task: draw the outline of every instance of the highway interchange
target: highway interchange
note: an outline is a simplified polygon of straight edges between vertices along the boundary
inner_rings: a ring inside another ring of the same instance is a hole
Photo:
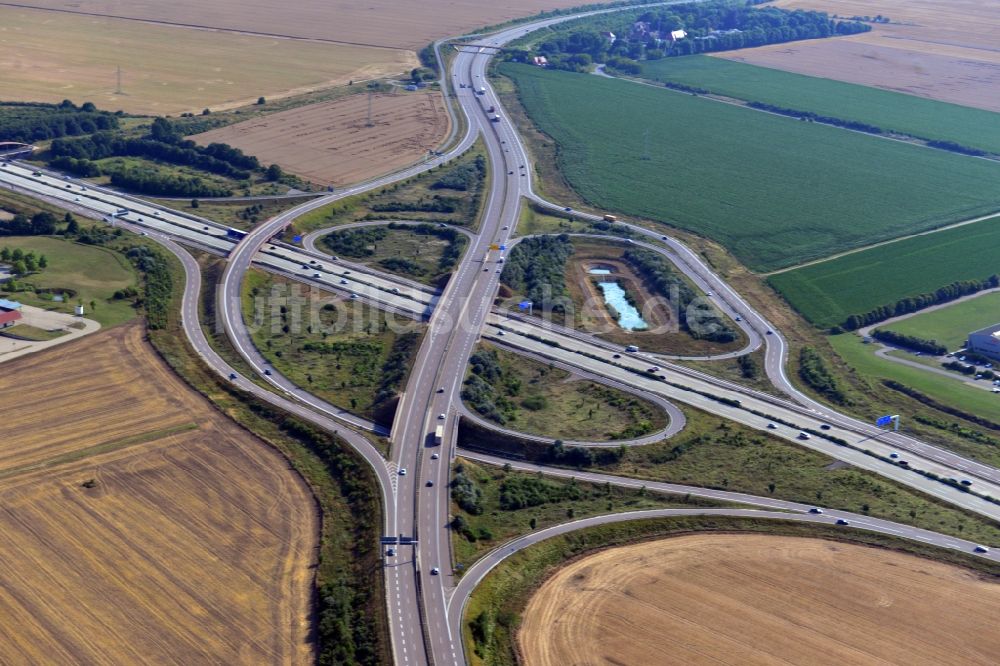
[[[644,238],[631,241],[666,255],[730,316],[740,314],[750,350],[764,345],[767,377],[791,400],[754,392],[646,354],[629,354],[596,338],[493,310],[500,275],[490,245],[512,241],[523,200],[565,214],[562,206],[542,200],[532,189],[532,173],[525,149],[486,79],[490,48],[459,51],[441,82],[453,89],[464,116],[464,132],[447,152],[401,172],[307,201],[241,235],[215,223],[80,182],[12,162],[0,169],[0,183],[149,236],[180,259],[186,274],[181,320],[190,343],[207,364],[241,389],[339,435],[363,456],[376,473],[383,499],[384,535],[404,538],[385,559],[385,588],[394,660],[397,664],[462,664],[461,611],[476,582],[509,554],[556,533],[596,524],[657,515],[726,514],[833,523],[840,519],[857,527],[969,552],[977,547],[973,542],[847,512],[810,513],[811,506],[733,493],[511,463],[516,468],[660,492],[691,495],[756,507],[752,509],[690,509],[603,516],[544,530],[515,540],[488,554],[458,580],[451,570],[448,481],[456,447],[457,419],[464,411],[459,397],[468,359],[478,341],[484,338],[633,391],[648,392],[660,403],[684,402],[873,471],[995,520],[1000,519],[1000,506],[979,496],[1000,497],[1000,471],[836,412],[799,392],[786,377],[787,345],[778,331],[682,243],[641,227],[629,227]],[[399,404],[391,432],[316,398],[276,372],[253,345],[242,312],[241,284],[253,265],[426,322],[427,330]],[[415,175],[464,153],[480,137],[486,145],[490,166],[489,192],[480,227],[442,293],[316,252],[276,242],[273,238],[302,214],[343,198]],[[228,257],[218,292],[220,320],[233,347],[271,391],[239,373],[210,346],[198,318],[201,279],[198,264],[180,244]],[[477,44],[500,46],[529,31],[570,18],[564,16],[519,26],[476,39]],[[914,467],[945,478],[970,479],[977,495],[916,474]],[[392,446],[389,461],[356,429],[389,435]],[[436,448],[430,435],[444,413],[445,445]],[[500,109],[501,123],[489,122],[483,110],[490,105]],[[496,465],[505,462],[479,453],[462,452],[467,457]],[[890,455],[904,451],[910,468],[902,467]],[[681,426],[675,415],[667,436]],[[653,363],[663,368],[655,374],[646,371]],[[598,218],[574,211],[582,220]],[[846,447],[826,437],[845,439]],[[999,560],[991,551],[980,555]]]

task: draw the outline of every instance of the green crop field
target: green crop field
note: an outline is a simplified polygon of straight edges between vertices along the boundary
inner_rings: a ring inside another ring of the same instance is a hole
[[[705,56],[691,56],[680,58],[670,58],[643,63],[642,76],[649,79],[698,87],[726,96],[860,122],[926,139],[946,140],[1000,154],[1000,114],[992,112],[864,86],[797,74]]]
[[[903,240],[771,276],[767,279],[802,315],[818,326],[827,327],[842,323],[849,315],[868,312],[876,307],[893,303],[899,299],[933,291],[954,281],[982,279],[1000,271],[1000,217],[990,220]]]
[[[884,328],[903,334],[936,340],[953,351],[963,345],[969,333],[984,327],[1000,322],[1000,293],[993,292],[902,320]]]
[[[559,144],[559,168],[581,196],[596,206],[667,222],[717,239],[752,269],[767,271],[1000,209],[1000,164],[768,114],[625,81],[506,63],[500,69],[516,81],[523,104],[535,123]]]

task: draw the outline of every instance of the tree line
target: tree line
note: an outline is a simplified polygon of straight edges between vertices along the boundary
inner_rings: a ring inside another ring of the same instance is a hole
[[[893,317],[911,313],[936,304],[948,302],[964,296],[1000,286],[1000,276],[995,274],[982,280],[973,280],[957,281],[931,292],[900,299],[893,304],[880,306],[864,314],[853,314],[847,317],[841,325],[833,328],[831,332],[838,333],[844,330],[851,331],[880,322]]]
[[[925,353],[938,356],[947,353],[947,348],[935,340],[930,340],[916,336],[908,335],[885,329],[877,329],[872,332],[872,337],[882,342],[904,347]]]
[[[643,249],[629,249],[624,252],[623,256],[654,289],[661,296],[671,300],[676,292],[679,328],[694,338],[723,343],[735,341],[737,336],[735,331],[724,323],[722,316],[715,311],[717,320],[711,331],[702,331],[700,327],[690,327],[687,317],[687,309],[696,296],[688,286],[673,270],[669,262],[661,255],[655,252]]]
[[[7,102],[0,104],[0,141],[9,141],[27,143],[114,129],[118,127],[118,117],[114,114],[97,110],[93,104],[88,102],[78,107],[67,99],[58,105],[35,103],[15,103]]]

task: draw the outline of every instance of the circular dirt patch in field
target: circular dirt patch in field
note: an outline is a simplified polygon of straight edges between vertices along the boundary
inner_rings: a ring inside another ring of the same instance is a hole
[[[755,535],[692,535],[610,549],[573,562],[547,581],[532,598],[525,612],[519,638],[527,666],[578,664],[656,665],[872,664],[996,664],[1000,641],[994,620],[1000,616],[1000,586],[961,568],[886,550],[817,539]]]

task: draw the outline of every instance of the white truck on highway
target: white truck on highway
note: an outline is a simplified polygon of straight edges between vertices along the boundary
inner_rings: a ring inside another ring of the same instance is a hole
[[[444,433],[444,425],[437,425],[434,435],[434,445],[438,446],[442,445],[443,441]]]

